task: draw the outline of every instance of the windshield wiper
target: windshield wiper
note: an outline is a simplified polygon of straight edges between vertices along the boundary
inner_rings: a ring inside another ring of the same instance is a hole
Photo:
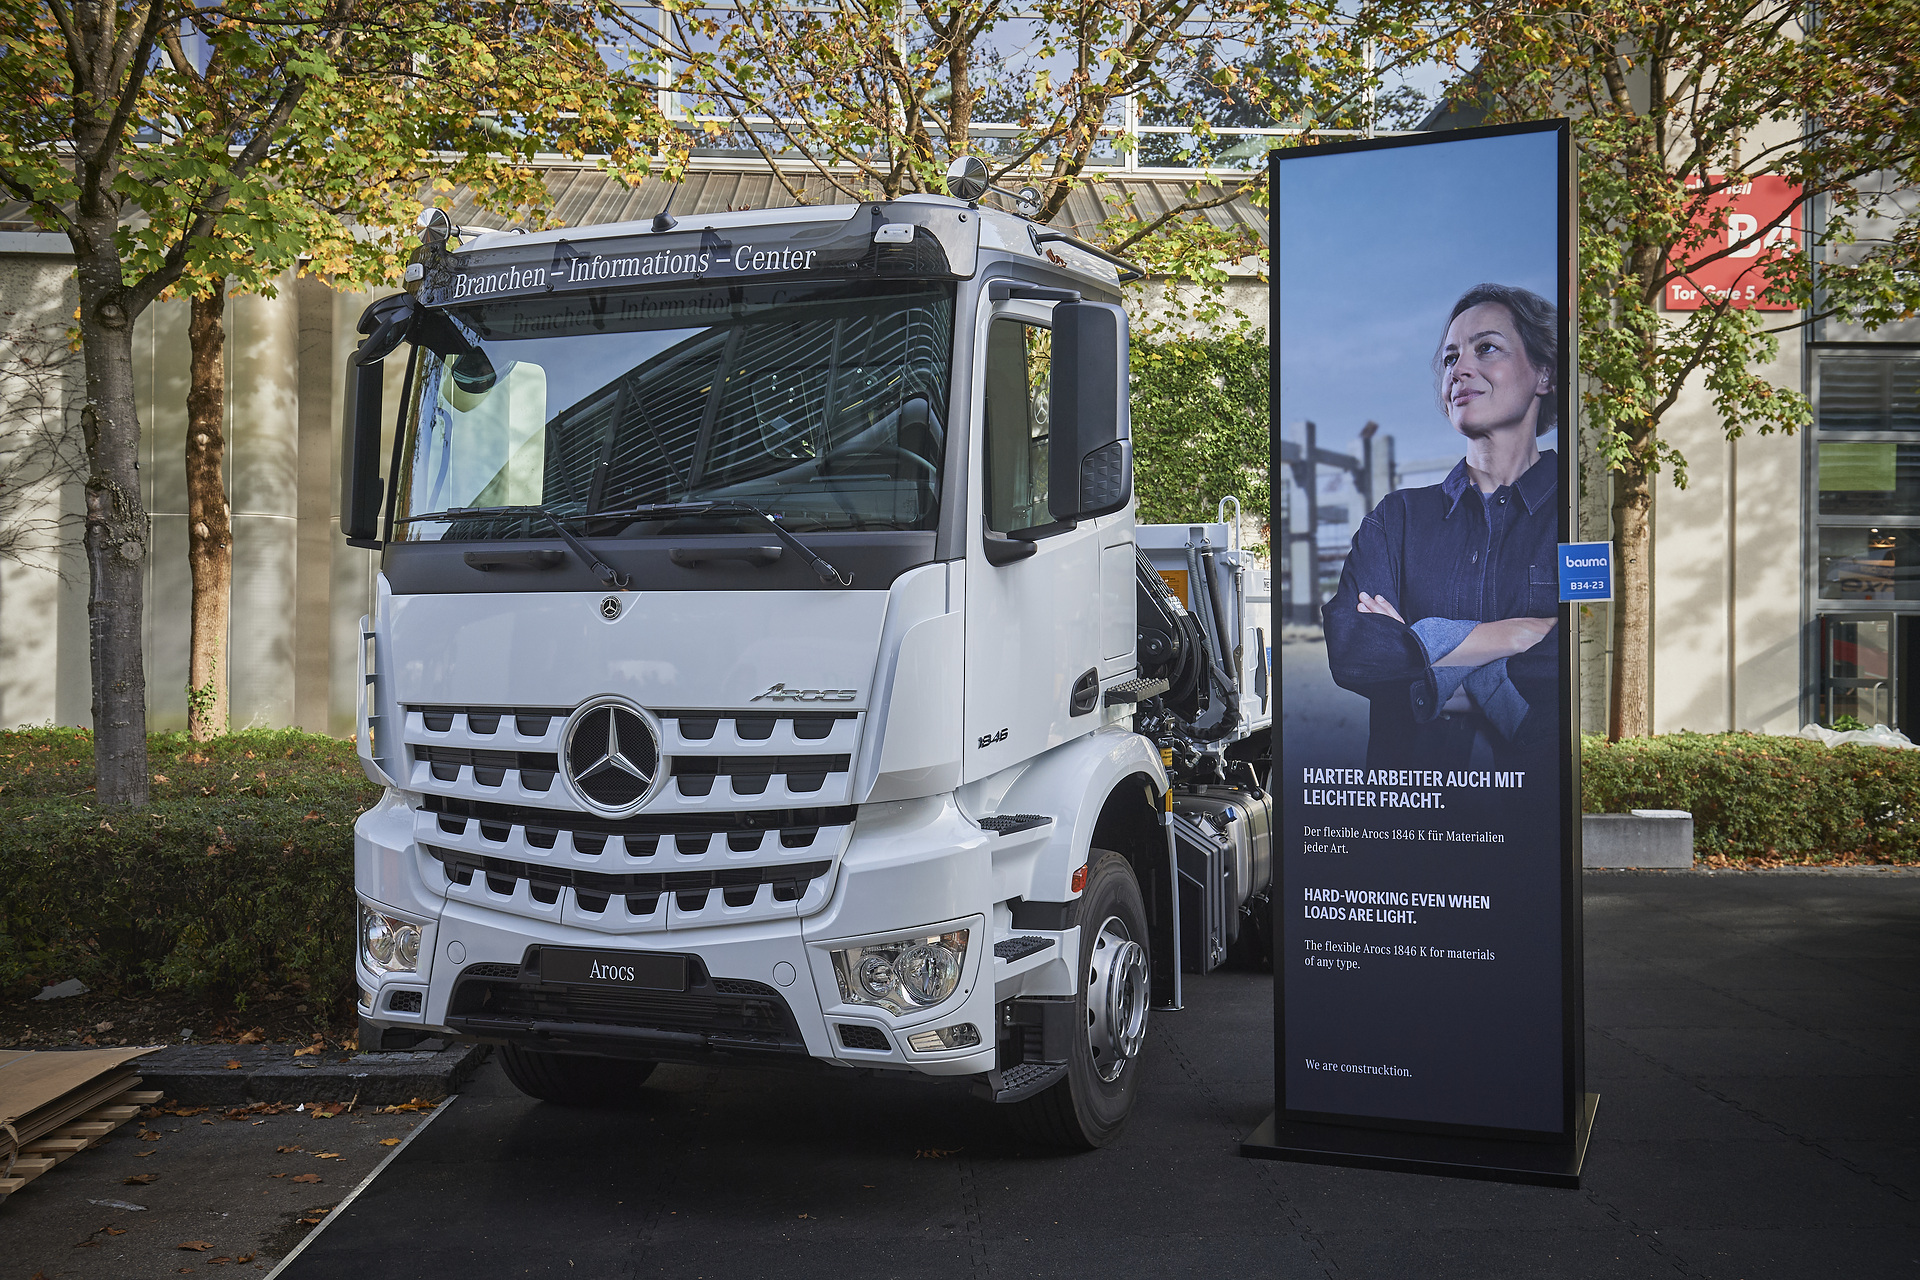
[[[593,571],[603,584],[613,589],[624,591],[631,587],[631,578],[597,557],[588,546],[567,529],[561,516],[543,506],[499,506],[475,508],[460,508],[396,518],[395,524],[504,516],[525,515],[542,517],[556,530],[576,556]]]
[[[751,504],[734,500],[713,500],[647,504],[616,511],[593,513],[577,518],[595,520],[636,520],[652,518],[675,518],[716,514],[747,514],[764,521],[781,541],[806,560],[814,573],[826,584],[852,587],[852,574],[845,574],[811,549],[782,524],[779,517]]]

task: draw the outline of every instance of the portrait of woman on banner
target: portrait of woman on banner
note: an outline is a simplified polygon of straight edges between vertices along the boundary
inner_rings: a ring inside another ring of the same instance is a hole
[[[1430,769],[1547,767],[1556,757],[1559,732],[1558,544],[1561,500],[1558,458],[1537,441],[1559,425],[1558,310],[1535,293],[1512,286],[1482,283],[1456,301],[1433,361],[1439,407],[1464,442],[1465,456],[1440,484],[1392,491],[1367,515],[1354,536],[1337,592],[1321,611],[1334,683],[1369,699],[1368,767]]]

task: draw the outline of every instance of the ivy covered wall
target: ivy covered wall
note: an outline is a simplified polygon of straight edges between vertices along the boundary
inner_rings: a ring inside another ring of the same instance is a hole
[[[1254,330],[1244,336],[1174,339],[1136,344],[1133,353],[1132,427],[1139,520],[1144,523],[1175,523],[1215,520],[1219,498],[1235,494],[1259,531],[1248,530],[1249,547],[1264,556],[1271,507],[1269,421],[1269,348],[1264,331]]]

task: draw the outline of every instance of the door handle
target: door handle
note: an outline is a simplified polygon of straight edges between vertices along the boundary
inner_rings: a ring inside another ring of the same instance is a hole
[[[1090,668],[1076,680],[1071,693],[1070,714],[1075,717],[1090,713],[1099,702],[1100,688],[1099,672],[1097,668]]]

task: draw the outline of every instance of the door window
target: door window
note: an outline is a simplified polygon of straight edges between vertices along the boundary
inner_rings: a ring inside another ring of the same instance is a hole
[[[1047,504],[1051,335],[1046,327],[1011,319],[998,319],[989,326],[985,379],[986,513],[987,527],[994,532],[1007,533],[1055,523]]]

